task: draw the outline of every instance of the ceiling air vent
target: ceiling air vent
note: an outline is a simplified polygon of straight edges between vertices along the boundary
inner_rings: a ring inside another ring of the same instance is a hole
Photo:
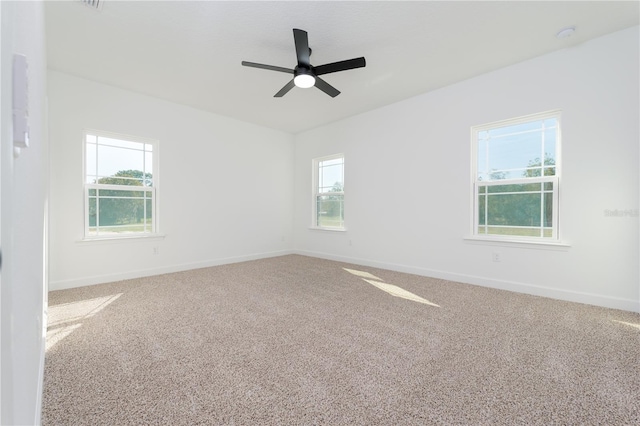
[[[89,7],[97,10],[101,10],[104,2],[104,0],[79,0],[81,3]]]

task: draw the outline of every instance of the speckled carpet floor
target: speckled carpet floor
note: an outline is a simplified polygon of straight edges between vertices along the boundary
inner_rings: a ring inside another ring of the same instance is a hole
[[[499,425],[640,425],[640,314],[548,299],[378,269],[292,255],[50,293],[43,404],[43,425],[320,425],[426,425],[430,424]]]

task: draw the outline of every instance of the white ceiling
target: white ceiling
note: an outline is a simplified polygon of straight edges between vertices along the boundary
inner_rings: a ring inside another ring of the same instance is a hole
[[[306,130],[445,86],[471,77],[638,24],[640,11],[638,1],[498,2],[418,1],[290,2],[200,1],[125,1],[105,0],[100,11],[76,1],[46,2],[46,30],[49,68],[245,121],[293,133]],[[308,30],[312,64],[316,65],[364,56],[367,67],[323,76],[325,80],[343,93],[333,99],[317,89],[293,89],[281,99],[272,96],[292,78],[288,74],[240,66],[242,60],[292,68],[296,65],[292,28]],[[576,33],[567,39],[556,39],[555,34],[565,26],[576,26]]]

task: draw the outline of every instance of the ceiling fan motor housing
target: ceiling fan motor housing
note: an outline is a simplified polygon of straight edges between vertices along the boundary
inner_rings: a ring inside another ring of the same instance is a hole
[[[308,42],[308,36],[306,31],[298,29],[293,29],[294,41],[296,50],[297,66],[293,69],[257,63],[242,61],[242,65],[252,67],[293,74],[294,78],[290,81],[279,91],[273,96],[278,98],[283,96],[295,86],[302,88],[315,87],[332,97],[338,96],[341,92],[318,76],[367,66],[364,57],[326,64],[315,67],[310,64],[310,56],[312,52]]]
[[[314,71],[312,66],[308,67],[305,67],[299,65],[295,67],[294,72],[294,76],[303,75],[309,75],[315,77],[316,75]]]

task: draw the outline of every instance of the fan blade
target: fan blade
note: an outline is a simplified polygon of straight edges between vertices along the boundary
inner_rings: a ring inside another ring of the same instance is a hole
[[[242,61],[242,65],[244,66],[257,68],[275,71],[283,72],[291,74],[293,74],[295,70],[286,68],[268,65],[250,62],[244,61]]]
[[[288,92],[295,86],[294,81],[293,79],[288,83],[278,92],[273,96],[276,97],[281,97],[285,95]]]
[[[310,51],[308,41],[308,36],[306,31],[298,29],[293,29],[294,39],[295,45],[298,64],[308,68],[310,67]]]
[[[364,56],[359,58],[356,58],[327,64],[314,67],[314,71],[316,75],[322,75],[356,68],[365,67],[366,63]]]
[[[327,94],[332,97],[335,97],[341,93],[341,92],[322,79],[316,76],[315,81],[315,86]]]

